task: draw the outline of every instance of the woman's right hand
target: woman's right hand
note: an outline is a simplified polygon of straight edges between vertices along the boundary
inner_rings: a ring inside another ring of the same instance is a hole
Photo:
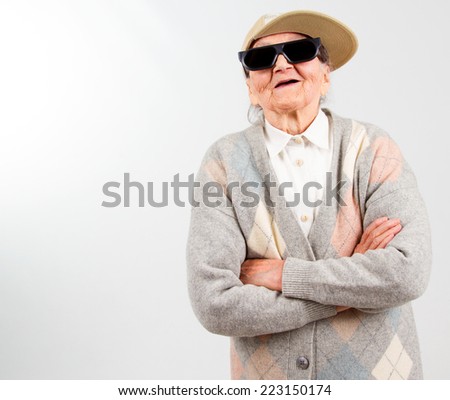
[[[366,229],[363,234],[359,243],[355,248],[354,253],[359,253],[364,254],[367,250],[384,249],[394,237],[402,228],[399,219],[389,219],[386,217],[382,217],[373,221]]]

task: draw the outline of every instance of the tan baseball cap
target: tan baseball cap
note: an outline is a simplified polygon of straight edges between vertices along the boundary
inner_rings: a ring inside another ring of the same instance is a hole
[[[324,14],[318,12],[305,10],[298,10],[276,15],[265,15],[259,18],[250,30],[245,39],[242,50],[248,50],[255,40],[272,34],[292,32],[299,33],[315,38],[320,37],[322,43],[328,51],[331,65],[334,70],[338,69],[352,58],[358,47],[358,41],[356,35],[345,25],[336,19]]]

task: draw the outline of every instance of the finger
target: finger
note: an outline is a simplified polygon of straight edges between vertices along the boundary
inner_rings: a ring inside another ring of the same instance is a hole
[[[388,220],[388,218],[386,217],[382,217],[375,219],[364,231],[363,236],[368,234],[370,233],[376,228],[384,222]]]
[[[391,229],[385,234],[383,239],[381,240],[379,245],[375,248],[379,249],[383,249],[387,247],[387,246],[390,242],[396,235],[398,233],[399,233],[402,228],[401,225],[399,225]]]
[[[377,237],[378,236],[395,226],[399,224],[400,224],[400,220],[396,218],[397,219],[390,219],[384,222],[374,229],[372,232],[373,237]]]
[[[382,217],[375,219],[364,231],[361,240],[361,242],[365,241],[370,233],[376,228],[384,222],[388,220],[388,218],[386,217]]]
[[[384,233],[388,231],[390,229],[400,224],[400,220],[398,219],[393,219],[382,223],[382,224],[372,230],[372,232],[368,234],[367,239],[368,244],[371,243]]]
[[[371,244],[369,245],[369,249],[372,249],[383,248],[385,247],[380,247],[381,243],[383,243],[386,238],[387,237],[391,235],[395,236],[402,228],[403,227],[399,224],[398,224],[384,232],[373,239]]]
[[[264,260],[258,259],[246,259],[242,264],[241,266],[245,268],[250,268],[258,265]]]
[[[386,217],[383,217],[376,220],[367,228],[362,237],[360,242],[363,247],[368,250],[377,236],[386,229],[386,225],[391,226],[394,220],[390,220]]]
[[[396,235],[392,234],[389,234],[391,235],[386,236],[382,242],[375,248],[377,249],[384,249],[394,237]]]

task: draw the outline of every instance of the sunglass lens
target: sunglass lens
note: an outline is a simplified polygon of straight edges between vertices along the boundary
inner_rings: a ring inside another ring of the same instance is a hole
[[[301,40],[303,41],[299,41],[285,44],[283,49],[285,53],[292,63],[298,63],[311,60],[317,55],[317,48],[315,44],[311,41],[305,40]]]
[[[276,49],[269,47],[265,47],[263,48],[255,48],[247,52],[244,59],[244,62],[247,68],[251,70],[257,70],[261,69],[270,68],[273,64],[274,60],[276,56]]]

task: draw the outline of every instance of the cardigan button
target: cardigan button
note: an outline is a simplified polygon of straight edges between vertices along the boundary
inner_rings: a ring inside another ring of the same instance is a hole
[[[306,357],[302,356],[301,356],[297,358],[296,362],[297,368],[305,370],[309,367],[309,361]]]

